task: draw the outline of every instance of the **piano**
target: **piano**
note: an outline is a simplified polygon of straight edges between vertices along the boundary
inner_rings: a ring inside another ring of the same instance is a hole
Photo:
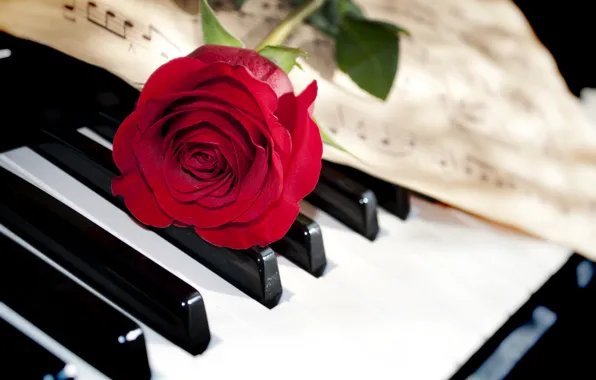
[[[37,44],[0,33],[0,65],[2,138],[0,142],[0,341],[3,377],[19,379],[87,379],[308,378],[321,379],[354,376],[384,379],[523,379],[562,375],[566,378],[593,373],[594,309],[596,264],[566,249],[505,230],[355,170],[325,162],[319,185],[301,205],[301,214],[285,237],[269,247],[235,251],[211,246],[183,228],[155,230],[138,225],[109,190],[110,178],[117,173],[111,161],[111,140],[122,118],[132,109],[138,92],[107,72]]]

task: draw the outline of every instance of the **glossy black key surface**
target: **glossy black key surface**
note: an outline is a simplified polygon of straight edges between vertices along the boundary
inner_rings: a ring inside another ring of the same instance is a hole
[[[356,169],[350,167],[329,162],[325,162],[326,165],[335,169],[348,177],[373,191],[377,199],[378,205],[385,209],[402,220],[406,220],[411,210],[410,201],[410,191],[398,185],[387,182]]]
[[[272,249],[286,257],[297,265],[312,274],[316,277],[320,277],[323,273],[327,263],[321,230],[318,224],[303,214],[299,214],[296,220],[286,235],[282,240],[271,244]]]
[[[241,251],[213,246],[202,239],[190,228],[183,228],[173,226],[163,229],[153,229],[153,231],[188,254],[237,288],[267,307],[274,307],[281,298],[282,290],[276,255],[270,248],[261,248],[257,247]],[[75,131],[54,131],[44,133],[44,141],[28,146],[32,149],[122,210],[128,212],[122,201],[111,194],[111,180],[118,171],[113,162],[110,150]]]
[[[7,306],[88,363],[112,379],[147,379],[151,377],[143,332],[137,324],[49,264],[4,234],[0,233],[0,298]]]
[[[326,212],[366,238],[370,240],[375,240],[379,230],[377,218],[377,200],[373,191],[366,187],[356,182],[325,163],[324,162],[319,181],[313,192],[305,198],[310,203]]]
[[[54,379],[67,380],[76,378],[76,368],[71,364],[66,368],[67,364],[26,335],[3,319],[0,319],[0,357],[3,364],[1,370],[2,378],[7,379]]]
[[[35,186],[4,169],[0,168],[0,217],[1,223],[62,267],[155,330],[192,354],[198,354],[205,350],[210,340],[210,334],[203,299],[199,292],[160,266],[80,214]]]
[[[593,363],[596,350],[593,346],[596,339],[596,308],[594,304],[596,297],[596,285],[594,278],[596,271],[596,264],[574,253],[563,267],[546,282],[458,371],[451,380],[468,379],[480,380],[497,379],[566,379],[595,378],[596,368]]]

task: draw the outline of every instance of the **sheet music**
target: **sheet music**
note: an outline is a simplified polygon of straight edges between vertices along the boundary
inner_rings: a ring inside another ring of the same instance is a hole
[[[326,37],[305,25],[291,38],[290,44],[307,50],[311,56],[303,65],[304,71],[294,70],[290,76],[299,90],[314,78],[319,80],[320,94],[316,103],[315,116],[337,140],[361,160],[326,146],[324,158],[351,165],[379,177],[411,188],[468,211],[570,247],[594,259],[596,254],[596,133],[567,89],[550,54],[540,45],[522,14],[509,0],[480,1],[476,0],[368,0],[359,2],[369,16],[401,24],[413,35],[402,38],[398,79],[387,102],[378,101],[357,88],[332,65],[332,44]],[[46,44],[88,62],[104,67],[139,88],[156,68],[169,59],[187,54],[202,43],[197,0],[110,0],[94,1],[72,0],[1,0],[0,5],[0,28],[18,36]],[[242,12],[234,12],[227,3],[211,2],[222,23],[252,47],[288,12],[287,3],[273,0],[248,0]]]

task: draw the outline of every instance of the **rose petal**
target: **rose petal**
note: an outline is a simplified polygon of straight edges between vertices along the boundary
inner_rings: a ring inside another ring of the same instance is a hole
[[[132,142],[138,133],[135,125],[136,115],[134,111],[122,124],[115,135],[113,146],[113,154],[114,160],[122,175],[117,177],[112,180],[112,191],[115,196],[122,196],[127,207],[134,216],[142,223],[156,227],[167,227],[174,221],[158,206],[157,202],[150,189],[142,177],[135,157],[132,148]]]
[[[266,185],[266,180],[273,180],[272,178],[267,179],[267,175],[270,170],[268,166],[269,158],[269,152],[261,147],[257,147],[255,157],[246,175],[239,179],[240,183],[239,184],[240,191],[237,200],[242,201],[248,200],[256,196],[258,191]],[[279,182],[281,175],[276,180]]]
[[[195,124],[201,121],[200,116],[195,114],[198,112],[211,112],[215,114],[219,117],[225,119],[221,126],[222,131],[227,134],[230,139],[234,140],[235,144],[245,152],[248,157],[254,156],[253,146],[259,145],[263,145],[264,137],[254,125],[253,121],[241,112],[237,112],[233,107],[198,99],[195,103],[176,108],[175,112],[183,113],[180,117],[185,119],[178,122],[171,122],[175,125],[186,125]],[[177,127],[172,131],[176,132],[181,127]]]
[[[256,197],[254,201],[248,209],[241,215],[233,220],[234,223],[242,223],[249,222],[257,218],[264,213],[271,203],[277,201],[282,193],[283,185],[283,170],[279,156],[274,151],[271,158],[271,166],[268,171],[264,186],[260,189],[259,193],[255,193]],[[243,186],[250,181],[245,179]],[[239,200],[242,196],[242,191],[239,197]]]
[[[180,57],[172,60],[162,65],[149,77],[142,90],[137,103],[138,106],[144,106],[147,101],[156,97],[160,97],[166,94],[174,94],[194,89],[198,83],[202,80],[201,71],[207,67],[208,65],[193,58],[187,57]]]
[[[240,182],[239,194],[237,200],[247,200],[254,197],[263,186],[268,169],[268,155],[264,148],[257,146],[255,149],[255,155],[251,162],[246,158],[239,159],[240,163],[240,167],[234,171]],[[201,120],[219,126],[223,132],[230,131],[234,129],[225,118],[221,118],[220,114],[202,111],[196,111],[196,112],[185,114],[181,116],[178,123],[168,131],[168,136],[172,133],[177,133],[183,127],[179,127]],[[229,156],[227,161],[232,162]],[[211,208],[216,206],[207,206]],[[186,107],[185,110],[191,109]],[[249,168],[245,167],[250,164]]]
[[[274,142],[274,151],[279,155],[282,167],[285,168],[288,166],[291,157],[292,147],[292,143],[291,136],[288,130],[283,127],[272,129],[272,138]]]
[[[154,195],[143,179],[140,173],[129,174],[117,177],[112,180],[112,191],[115,196],[123,196],[125,204],[127,208],[133,215],[137,219],[143,224],[155,227],[162,228],[168,227],[173,223],[173,219],[164,212],[159,206]]]
[[[132,148],[132,141],[139,132],[137,127],[138,113],[133,111],[123,122],[118,128],[114,137],[112,154],[115,164],[123,175],[136,172],[139,170]]]
[[[217,146],[218,151],[222,153],[220,158],[226,162],[227,172],[213,174],[204,178],[199,178],[197,173],[189,173],[182,166],[177,156],[169,155],[164,166],[164,180],[173,198],[182,202],[195,202],[206,207],[218,207],[236,200],[240,190],[236,184],[234,172],[238,170],[237,157],[235,150],[229,140],[213,128],[190,128],[183,130],[184,134],[177,143],[181,145],[193,144],[193,140],[209,142],[209,145]],[[222,192],[215,193],[220,195],[215,202],[208,196],[223,187],[227,188]]]
[[[179,222],[201,228],[209,228],[218,227],[230,222],[246,211],[253,204],[254,198],[243,201],[238,200],[216,209],[207,208],[197,203],[185,203],[177,201],[171,194],[163,174],[164,158],[160,151],[162,143],[159,128],[150,128],[141,138],[137,137],[134,143],[134,152],[145,179],[154,194],[160,208],[168,215]],[[201,200],[206,201],[206,197]]]
[[[206,143],[210,143],[218,146],[219,151],[223,154],[236,176],[243,178],[247,173],[256,153],[254,145],[250,150],[246,147],[251,145],[248,138],[242,134],[241,126],[231,124],[227,115],[205,109],[200,111],[190,112],[180,115],[176,120],[171,122],[174,125],[169,129],[164,141],[176,140],[170,143],[175,147],[180,145],[187,139],[197,139],[199,135],[195,127],[189,127],[201,123],[207,125],[211,125],[210,129],[222,135],[215,140],[211,140],[207,137],[202,140],[194,140],[197,142]],[[236,154],[242,152],[242,157]]]
[[[296,122],[294,127],[290,131],[292,138],[292,153],[289,165],[287,167],[284,174],[284,182],[283,197],[290,202],[297,202],[313,191],[319,179],[322,163],[323,145],[318,127],[313,121],[309,113],[309,109],[315,100],[317,93],[317,85],[314,80],[296,99]]]
[[[223,246],[234,249],[247,249],[254,246],[266,246],[271,243],[282,239],[289,230],[296,218],[299,212],[299,206],[295,203],[289,203],[282,200],[278,200],[269,207],[259,218],[248,223],[237,223],[229,224],[221,228],[205,229],[195,227],[197,234],[210,243],[217,246]]]
[[[273,62],[259,54],[254,50],[215,45],[203,45],[188,55],[207,64],[218,62],[224,62],[233,65],[240,65],[245,67],[259,80],[265,82],[274,90],[278,97],[286,93],[294,93],[293,87],[287,75],[277,66]]]

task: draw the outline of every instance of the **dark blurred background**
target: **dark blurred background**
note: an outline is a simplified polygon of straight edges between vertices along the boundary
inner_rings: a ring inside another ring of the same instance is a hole
[[[581,0],[551,1],[529,0],[516,0],[514,1],[526,16],[542,43],[550,50],[558,64],[559,68],[571,91],[578,96],[583,87],[596,88],[596,66],[594,62],[592,49],[595,35],[593,24],[596,12],[592,10],[591,1]]]

